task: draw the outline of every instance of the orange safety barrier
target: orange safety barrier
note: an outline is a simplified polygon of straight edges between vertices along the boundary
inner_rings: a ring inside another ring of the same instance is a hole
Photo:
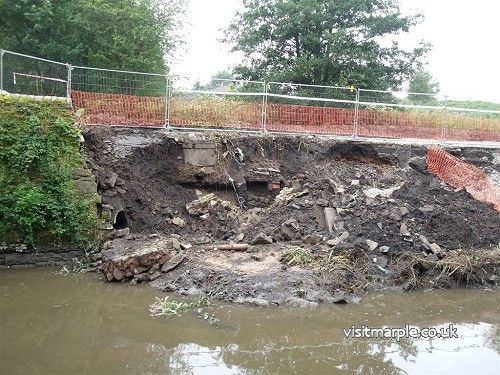
[[[427,161],[428,167],[431,172],[450,185],[455,188],[462,189],[464,188],[476,199],[483,202],[493,204],[496,210],[500,211],[500,186],[496,185],[494,182],[483,170],[476,166],[467,163],[452,155],[441,148],[433,146],[429,148],[428,152]]]
[[[165,97],[134,96],[129,95],[87,92],[71,90],[71,96],[73,107],[78,114],[78,109],[83,109],[84,112],[79,120],[83,125],[100,125],[158,127],[164,127],[166,121],[165,110],[166,106]]]
[[[327,134],[331,135],[371,137],[402,139],[425,139],[459,141],[481,141],[500,142],[500,119],[448,112],[446,116],[447,127],[443,129],[443,114],[439,109],[432,111],[389,111],[370,109],[359,109],[356,130],[354,126],[356,113],[354,108],[327,107],[277,103],[268,102],[265,108],[262,101],[250,101],[204,97],[183,97],[173,96],[170,103],[169,123],[174,126],[185,127],[210,127],[232,129],[263,130],[282,132],[294,132],[312,134]],[[74,110],[83,109],[81,123],[88,125],[112,125],[127,126],[164,127],[167,122],[166,103],[165,97],[138,96],[77,91],[73,90],[71,94]]]

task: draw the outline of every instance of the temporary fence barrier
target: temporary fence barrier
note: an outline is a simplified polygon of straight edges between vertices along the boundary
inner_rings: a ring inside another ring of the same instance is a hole
[[[344,135],[351,136],[355,134],[356,89],[351,87],[324,86],[287,83],[271,82],[266,85],[266,130],[270,131]]]
[[[167,95],[169,84],[167,75],[104,69],[96,69],[76,66],[71,68],[71,96],[77,119],[81,123],[87,125],[107,125],[124,126],[165,127],[168,121],[167,116]]]
[[[173,81],[170,93],[169,125],[177,127],[210,127],[255,130],[262,130],[264,125],[263,115],[265,103],[264,82],[222,79],[213,79],[210,83],[204,86],[199,85],[193,89],[185,87],[177,87],[176,82]]]
[[[439,100],[435,95],[342,87],[273,82],[220,79],[213,79],[209,84],[183,85],[176,80],[172,81],[167,75],[74,66],[8,51],[0,50],[0,89],[2,93],[70,98],[78,122],[85,125],[198,128],[335,135],[352,137],[432,140],[441,142],[462,141],[500,142],[500,112],[497,107],[489,109],[466,109],[447,105],[447,101]]]
[[[0,50],[0,93],[47,97],[57,97],[68,98],[70,90],[69,79],[69,65],[54,61],[34,57],[14,52],[4,50]]]
[[[482,170],[478,167],[467,163],[452,155],[441,148],[433,146],[429,148],[427,160],[429,170],[434,174],[450,185],[455,188],[461,189],[465,188],[475,199],[486,203],[493,204],[496,210],[500,211],[500,186],[496,185],[492,179]]]

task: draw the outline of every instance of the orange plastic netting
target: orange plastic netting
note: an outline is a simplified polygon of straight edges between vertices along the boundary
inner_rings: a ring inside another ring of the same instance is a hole
[[[464,188],[477,200],[488,203],[493,204],[496,209],[500,212],[500,188],[483,170],[476,166],[467,163],[452,155],[441,148],[433,146],[429,148],[428,152],[427,161],[428,167],[431,172],[453,187],[460,189]]]

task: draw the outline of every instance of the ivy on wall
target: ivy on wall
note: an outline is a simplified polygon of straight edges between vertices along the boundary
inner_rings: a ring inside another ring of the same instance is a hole
[[[24,243],[29,245],[70,244],[81,246],[88,246],[96,241],[96,196],[92,194],[83,195],[78,193],[73,178],[73,171],[84,166],[84,160],[79,140],[79,130],[75,127],[71,111],[66,102],[33,101],[0,96],[0,243]]]

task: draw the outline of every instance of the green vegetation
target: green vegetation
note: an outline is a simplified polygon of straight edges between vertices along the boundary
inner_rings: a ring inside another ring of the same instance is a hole
[[[95,194],[83,195],[78,194],[73,177],[74,170],[83,166],[84,162],[79,143],[79,131],[74,127],[72,113],[65,102],[56,102],[20,100],[7,97],[0,97],[0,243],[23,243],[31,245],[56,244],[73,244],[87,248],[96,240],[96,217]]]
[[[78,65],[164,73],[166,68],[165,57],[171,57],[182,41],[180,33],[179,18],[184,15],[185,0],[21,0],[1,0],[0,5],[0,47],[13,51]]]
[[[244,63],[236,68],[235,72],[243,78],[307,84],[366,87],[374,89],[396,89],[422,67],[422,58],[430,48],[428,44],[422,43],[412,50],[406,51],[399,47],[394,35],[407,32],[421,21],[421,15],[402,17],[397,0],[248,0],[243,2],[245,9],[236,16],[226,32],[226,41],[234,45],[233,50],[244,52],[246,59]]]
[[[204,296],[195,301],[189,303],[172,300],[167,297],[161,298],[156,298],[155,302],[150,306],[150,312],[153,317],[163,316],[168,317],[176,317],[181,316],[189,310],[198,308],[203,307],[209,305],[209,301]]]
[[[288,266],[303,266],[311,263],[315,260],[309,250],[298,247],[293,247],[284,251],[281,260],[284,263]]]

